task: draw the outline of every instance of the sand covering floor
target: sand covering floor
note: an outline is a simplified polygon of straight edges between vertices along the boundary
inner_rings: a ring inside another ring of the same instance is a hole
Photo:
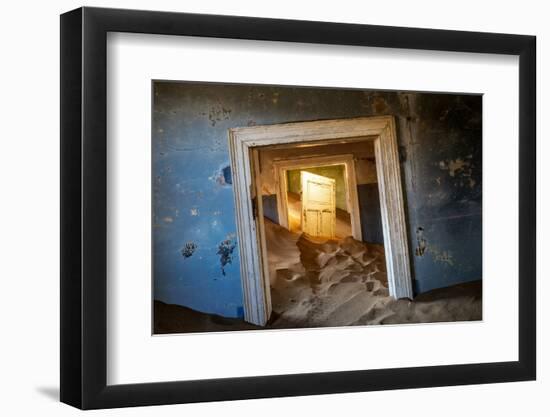
[[[269,263],[273,312],[269,327],[276,328],[289,328],[436,322],[481,320],[481,284],[455,286],[448,290],[439,290],[418,297],[414,300],[396,300],[389,296],[383,246],[360,242],[350,237],[339,240],[316,240],[297,233],[292,233],[266,219],[265,224]]]
[[[481,300],[482,296],[481,280],[436,290],[417,296],[414,301],[394,299],[388,295],[383,246],[368,244],[349,238],[327,241],[310,239],[298,233],[292,233],[266,219],[266,229],[273,310],[272,317],[265,327],[256,326],[245,322],[241,319],[227,318],[194,310],[183,306],[154,301],[154,334],[223,331],[339,326],[462,321],[480,320],[482,316]]]

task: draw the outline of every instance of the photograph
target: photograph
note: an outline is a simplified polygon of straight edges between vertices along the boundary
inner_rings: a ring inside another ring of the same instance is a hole
[[[153,80],[151,109],[152,195],[152,272],[153,334],[292,329],[479,321],[483,319],[482,288],[482,94],[199,82],[180,80]]]

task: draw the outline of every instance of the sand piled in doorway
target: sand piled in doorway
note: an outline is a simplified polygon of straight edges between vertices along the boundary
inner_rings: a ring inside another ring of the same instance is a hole
[[[273,311],[269,326],[273,328],[319,327],[336,326],[481,320],[481,285],[454,286],[451,291],[441,290],[416,298],[414,302],[407,300],[396,300],[389,296],[383,246],[359,242],[350,237],[339,240],[316,240],[297,233],[290,232],[266,219],[265,224],[268,253]]]

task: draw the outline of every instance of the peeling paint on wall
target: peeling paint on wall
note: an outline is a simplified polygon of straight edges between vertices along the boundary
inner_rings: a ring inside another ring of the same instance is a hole
[[[210,109],[208,113],[204,112],[200,114],[204,116],[207,115],[211,125],[213,127],[217,124],[215,123],[225,120],[229,120],[232,110],[224,107],[221,104],[217,104]]]
[[[232,176],[230,164],[224,164],[208,178],[213,181],[217,184],[221,186],[232,186]]]
[[[235,234],[231,234],[218,245],[218,249],[217,253],[220,257],[220,262],[222,274],[225,276],[226,275],[225,270],[226,265],[231,264],[233,259],[233,253],[236,247],[237,241],[236,243]]]
[[[388,104],[384,96],[382,95],[376,95],[376,93],[374,97],[373,97],[371,106],[373,113],[379,114],[383,114],[382,115],[387,113],[389,109]]]
[[[424,256],[425,251],[427,246],[427,242],[423,235],[424,231],[423,227],[418,227],[416,230],[416,236],[417,246],[415,250],[415,255],[420,257]]]
[[[424,228],[419,226],[416,230],[416,242],[415,255],[418,257],[422,257],[428,254],[432,255],[432,256],[435,261],[443,263],[452,266],[454,265],[454,263],[451,252],[447,250],[441,251],[437,248],[433,246],[428,246],[428,242],[424,235]]]
[[[422,257],[427,254],[430,254],[435,261],[451,266],[455,264],[450,250],[441,250],[435,247],[434,245],[428,246],[428,242],[424,234],[424,227],[416,227],[416,241],[415,256]]]
[[[439,169],[448,171],[450,177],[452,177],[455,181],[455,186],[468,186],[472,188],[476,185],[476,181],[472,178],[473,168],[471,161],[473,155],[469,155],[465,158],[455,158],[457,159],[439,161]]]
[[[439,251],[438,249],[431,247],[430,252],[433,256],[435,261],[452,266],[454,265],[454,263],[451,252],[449,251]]]
[[[184,246],[181,251],[181,253],[184,258],[188,258],[192,256],[196,250],[197,248],[197,244],[194,242],[187,242]]]

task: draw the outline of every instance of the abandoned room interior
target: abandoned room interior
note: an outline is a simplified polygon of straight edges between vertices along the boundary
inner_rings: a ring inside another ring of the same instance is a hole
[[[259,151],[260,183],[272,305],[271,325],[286,327],[338,326],[354,323],[368,312],[372,302],[365,295],[374,300],[378,296],[385,297],[389,296],[385,271],[382,226],[373,141],[366,138],[351,141],[341,140],[337,142],[321,141],[310,146],[284,145],[263,148]],[[350,315],[352,309],[361,311]],[[339,311],[330,307],[338,305]]]
[[[330,327],[482,320],[481,175],[482,149],[481,96],[474,95],[158,81],[154,82],[152,143],[153,155],[153,334],[217,331]]]

